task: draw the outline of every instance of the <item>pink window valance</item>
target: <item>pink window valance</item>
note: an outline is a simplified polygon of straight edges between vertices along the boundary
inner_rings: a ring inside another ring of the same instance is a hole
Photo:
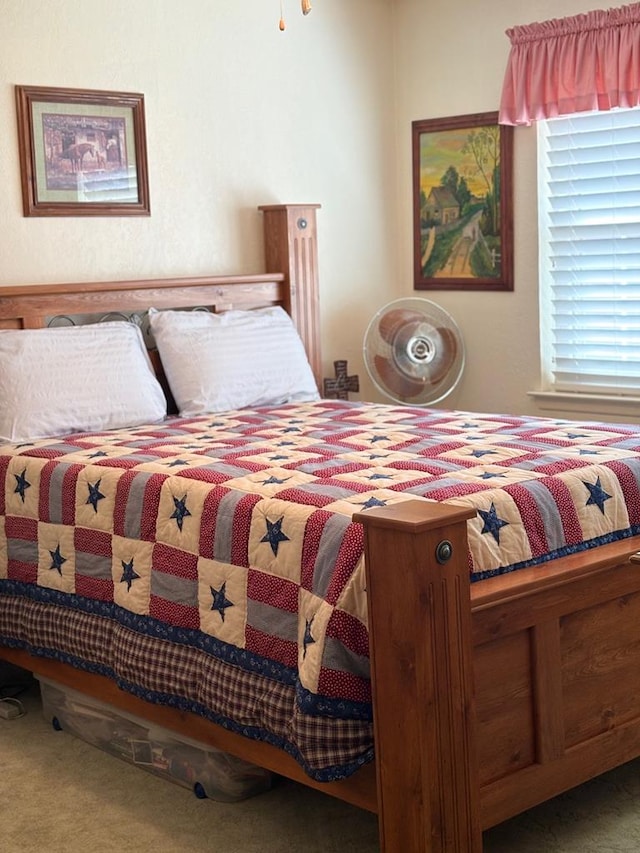
[[[504,80],[499,117],[500,124],[529,125],[533,121],[575,112],[637,106],[640,102],[640,2],[607,10],[598,10],[570,17],[515,27],[506,31],[512,45]]]

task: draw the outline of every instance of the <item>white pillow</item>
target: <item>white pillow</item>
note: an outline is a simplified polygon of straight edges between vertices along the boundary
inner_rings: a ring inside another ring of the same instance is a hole
[[[140,329],[129,322],[109,322],[90,325],[29,330],[0,330],[0,440],[19,442],[60,435],[76,431],[98,431],[160,421],[166,414],[166,398],[153,372]]]
[[[235,310],[219,314],[200,311],[149,311],[150,326],[157,345],[168,382],[181,415],[187,417],[203,414],[264,405],[277,405],[287,402],[305,402],[319,399],[318,390],[301,340],[288,314],[280,306],[250,311]]]

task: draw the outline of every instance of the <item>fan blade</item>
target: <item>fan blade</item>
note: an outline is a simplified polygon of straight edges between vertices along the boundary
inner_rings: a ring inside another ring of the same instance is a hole
[[[417,380],[413,380],[398,371],[393,361],[378,354],[374,355],[374,364],[381,382],[392,394],[402,399],[410,399],[416,397],[424,391],[424,383]]]
[[[419,322],[423,319],[422,315],[418,312],[405,309],[396,309],[385,312],[381,317],[378,323],[378,330],[380,335],[385,342],[392,344],[396,335],[406,324]]]
[[[433,385],[437,385],[454,365],[458,354],[458,343],[454,331],[448,328],[441,327],[436,330],[441,338],[441,345],[436,349],[434,357],[429,365],[429,377],[430,381]]]

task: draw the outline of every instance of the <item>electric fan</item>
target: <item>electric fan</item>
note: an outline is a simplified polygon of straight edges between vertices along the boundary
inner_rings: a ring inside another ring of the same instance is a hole
[[[392,301],[377,312],[370,322],[364,337],[364,361],[370,377],[380,392],[397,402],[421,406],[437,403],[453,391],[461,377],[465,360],[464,343],[459,329],[452,317],[441,307],[426,299],[409,297]]]

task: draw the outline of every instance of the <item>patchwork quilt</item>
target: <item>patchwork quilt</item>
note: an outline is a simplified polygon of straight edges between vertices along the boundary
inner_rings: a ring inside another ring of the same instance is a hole
[[[473,581],[640,533],[640,427],[333,401],[308,404],[241,411],[192,419],[175,418],[146,427],[0,446],[0,644],[27,649],[115,679],[120,686],[144,698],[199,713],[231,729],[286,749],[315,780],[342,779],[373,758],[362,527],[351,520],[352,512],[409,499],[448,501],[473,507],[476,516],[468,522],[470,572]]]

